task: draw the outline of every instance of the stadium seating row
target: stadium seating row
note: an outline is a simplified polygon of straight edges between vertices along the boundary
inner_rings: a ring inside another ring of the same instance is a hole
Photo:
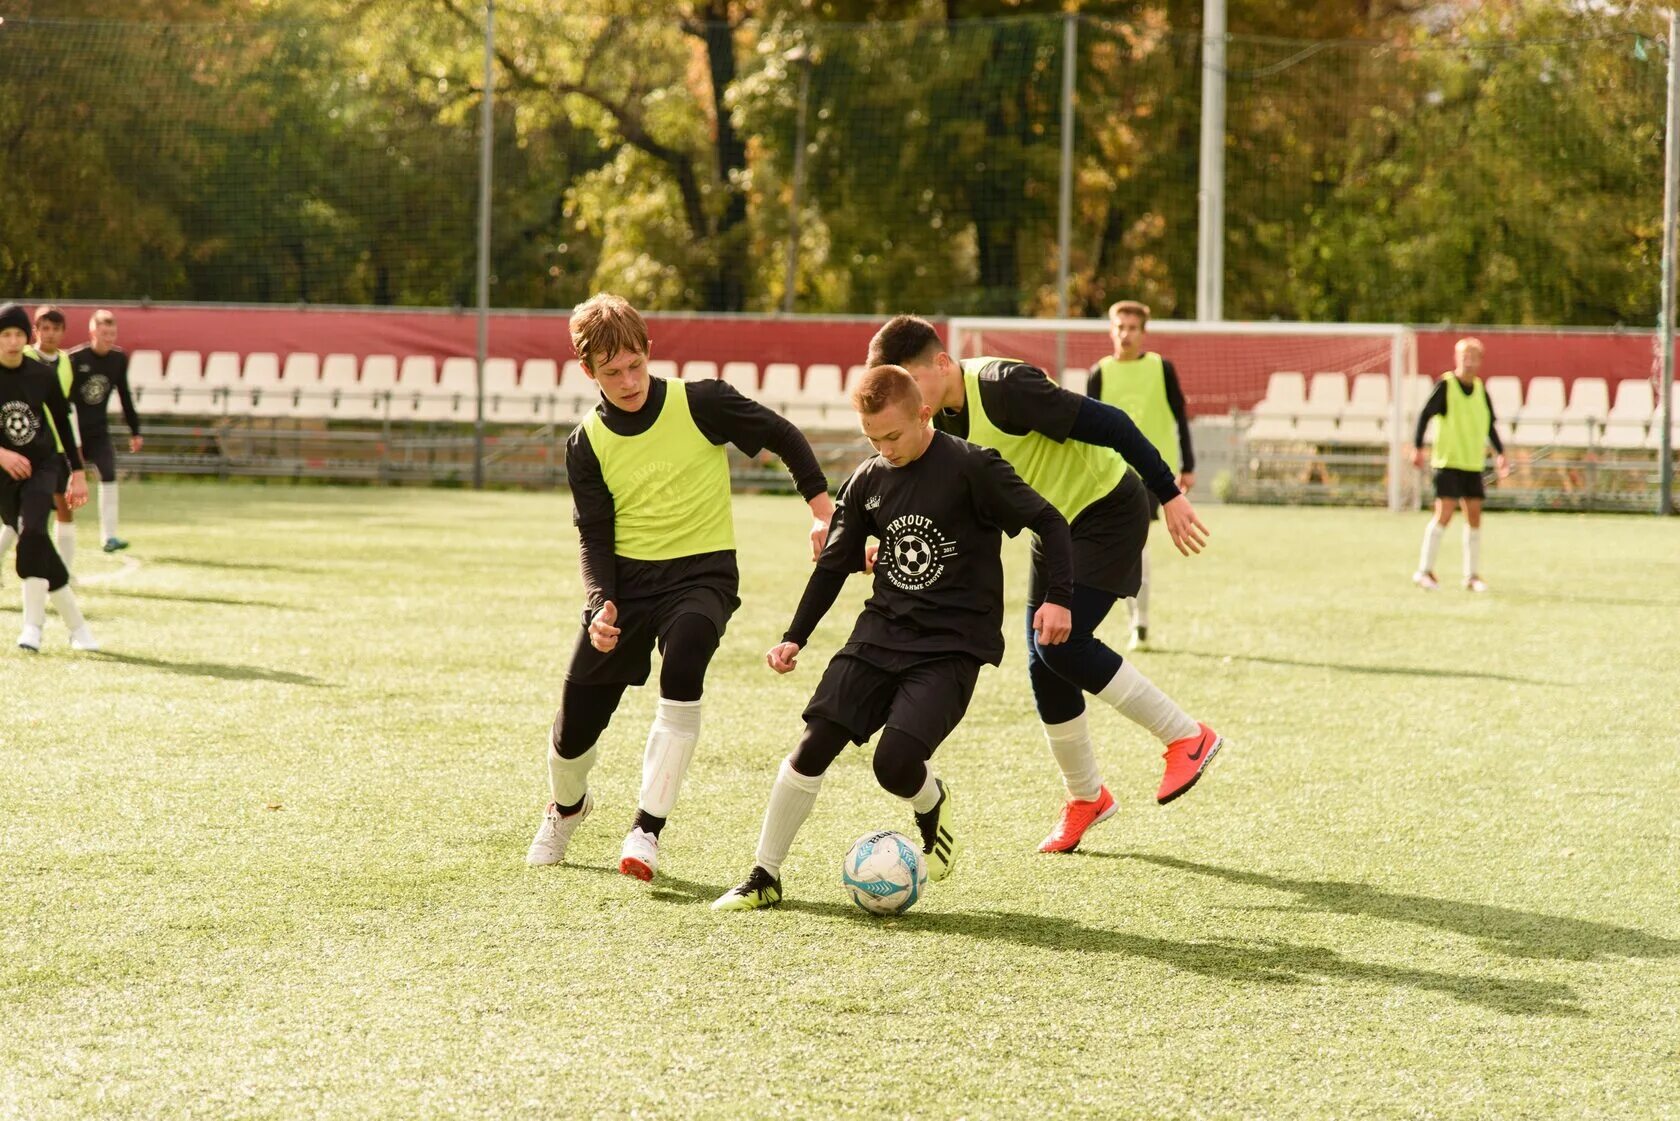
[[[1519,377],[1497,376],[1486,379],[1487,391],[1504,440],[1515,447],[1594,447],[1626,450],[1658,447],[1660,424],[1653,387],[1645,378],[1618,381],[1613,405],[1605,378],[1577,378],[1568,394],[1562,377],[1543,376],[1530,379],[1525,397]],[[1270,376],[1265,397],[1257,404],[1248,437],[1251,441],[1371,444],[1386,442],[1390,404],[1388,375],[1376,373],[1357,374],[1350,383],[1345,373],[1318,373],[1309,382],[1301,372],[1276,372]],[[1432,379],[1411,378],[1407,390],[1407,416],[1415,417],[1434,387]]]

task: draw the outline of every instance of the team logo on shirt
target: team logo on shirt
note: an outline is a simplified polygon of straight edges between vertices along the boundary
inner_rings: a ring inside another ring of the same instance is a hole
[[[109,396],[112,386],[109,378],[102,374],[96,374],[85,381],[80,390],[80,396],[83,402],[90,405],[99,405],[105,403]]]
[[[9,443],[16,447],[23,447],[32,443],[40,430],[40,421],[28,404],[21,401],[12,401],[0,406],[0,429]]]
[[[929,518],[913,514],[899,517],[888,525],[883,534],[881,555],[888,558],[886,572],[889,580],[899,588],[911,591],[923,590],[935,584],[945,572],[945,560],[956,553],[958,547],[940,532]]]

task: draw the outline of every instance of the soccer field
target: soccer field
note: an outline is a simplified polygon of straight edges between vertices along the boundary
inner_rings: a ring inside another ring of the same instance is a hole
[[[782,874],[790,897],[779,911],[718,916],[706,904],[747,873],[775,766],[796,740],[801,707],[864,596],[856,578],[792,676],[763,667],[804,586],[804,508],[792,497],[737,499],[744,601],[708,680],[703,738],[651,887],[616,874],[617,849],[633,812],[653,690],[633,691],[601,746],[596,807],[562,866],[532,871],[522,861],[547,793],[541,753],[581,606],[575,536],[565,495],[146,483],[124,490],[130,551],[120,562],[83,545],[84,608],[106,652],[73,656],[55,615],[42,656],[16,651],[17,578],[8,570],[0,596],[0,792],[0,1117],[379,1116],[1395,1117],[1680,1116],[1680,841],[1680,526],[1643,518],[1491,514],[1484,531],[1485,598],[1457,591],[1458,526],[1448,532],[1435,596],[1410,586],[1423,514],[1207,506],[1212,550],[1188,561],[1155,542],[1154,649],[1137,664],[1231,742],[1210,778],[1170,808],[1154,804],[1160,749],[1105,707],[1091,718],[1119,812],[1070,857],[1036,853],[1063,796],[1031,704],[1018,636],[1025,544],[1010,545],[1009,654],[984,676],[968,719],[938,754],[966,847],[954,874],[901,919],[869,919],[841,896],[837,861],[859,833],[911,824],[906,808],[874,785],[866,751],[842,755]]]

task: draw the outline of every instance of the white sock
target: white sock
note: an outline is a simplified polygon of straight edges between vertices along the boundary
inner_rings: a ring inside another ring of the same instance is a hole
[[[0,526],[0,565],[2,565],[8,553],[17,542],[19,538],[17,530],[11,525]]]
[[[79,608],[74,591],[66,585],[50,593],[53,605],[69,630],[74,632],[85,626],[85,620]]]
[[[107,541],[117,537],[118,521],[118,484],[114,481],[101,481],[99,486],[100,519],[102,539]]]
[[[1480,541],[1480,533],[1479,528],[1471,528],[1467,523],[1463,535],[1463,555],[1464,575],[1466,579],[1479,575]]]
[[[931,812],[937,805],[941,796],[938,781],[931,767],[927,767],[924,785],[908,800],[914,813],[923,814]]]
[[[1150,560],[1147,545],[1140,555],[1140,586],[1136,597],[1132,602],[1132,622],[1134,628],[1148,627],[1148,614],[1150,571]]]
[[[1128,662],[1123,662],[1116,674],[1097,696],[1114,707],[1124,716],[1147,730],[1165,745],[1199,733],[1198,724]]]
[[[594,746],[580,756],[572,759],[562,758],[551,744],[546,751],[550,783],[551,801],[558,806],[572,806],[582,801],[587,793],[587,777],[595,762],[598,755]]]
[[[755,864],[774,876],[779,877],[781,866],[797,833],[813,809],[824,776],[806,776],[795,770],[789,760],[783,760],[772,788],[755,857]]]
[[[1436,560],[1444,531],[1444,527],[1436,520],[1431,518],[1427,526],[1423,541],[1418,564],[1418,572],[1423,573],[1434,573]]]
[[[76,528],[74,522],[57,522],[57,538],[56,547],[60,557],[66,569],[73,569],[76,547]]]
[[[640,809],[656,817],[669,817],[697,745],[701,722],[701,701],[677,701],[660,698],[655,719],[649,733],[644,754],[643,776],[639,802]]]
[[[1099,769],[1089,733],[1086,713],[1082,712],[1071,721],[1053,725],[1045,724],[1044,731],[1051,751],[1060,771],[1069,797],[1076,800],[1087,801],[1095,800],[1100,795],[1101,783]]]
[[[31,577],[22,580],[23,621],[24,625],[38,628],[45,627],[46,607],[48,596],[48,582],[45,578]]]

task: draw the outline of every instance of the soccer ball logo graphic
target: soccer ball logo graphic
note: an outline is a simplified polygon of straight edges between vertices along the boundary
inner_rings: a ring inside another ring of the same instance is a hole
[[[23,402],[13,401],[0,408],[0,428],[8,442],[17,447],[25,446],[32,442],[39,430],[39,422],[30,408]]]
[[[894,562],[897,568],[906,575],[912,577],[919,577],[927,572],[933,561],[932,549],[926,540],[913,534],[907,534],[898,538],[893,545]]]
[[[107,399],[111,390],[111,383],[108,378],[103,375],[95,375],[82,384],[81,395],[84,404],[97,405],[104,403]]]

